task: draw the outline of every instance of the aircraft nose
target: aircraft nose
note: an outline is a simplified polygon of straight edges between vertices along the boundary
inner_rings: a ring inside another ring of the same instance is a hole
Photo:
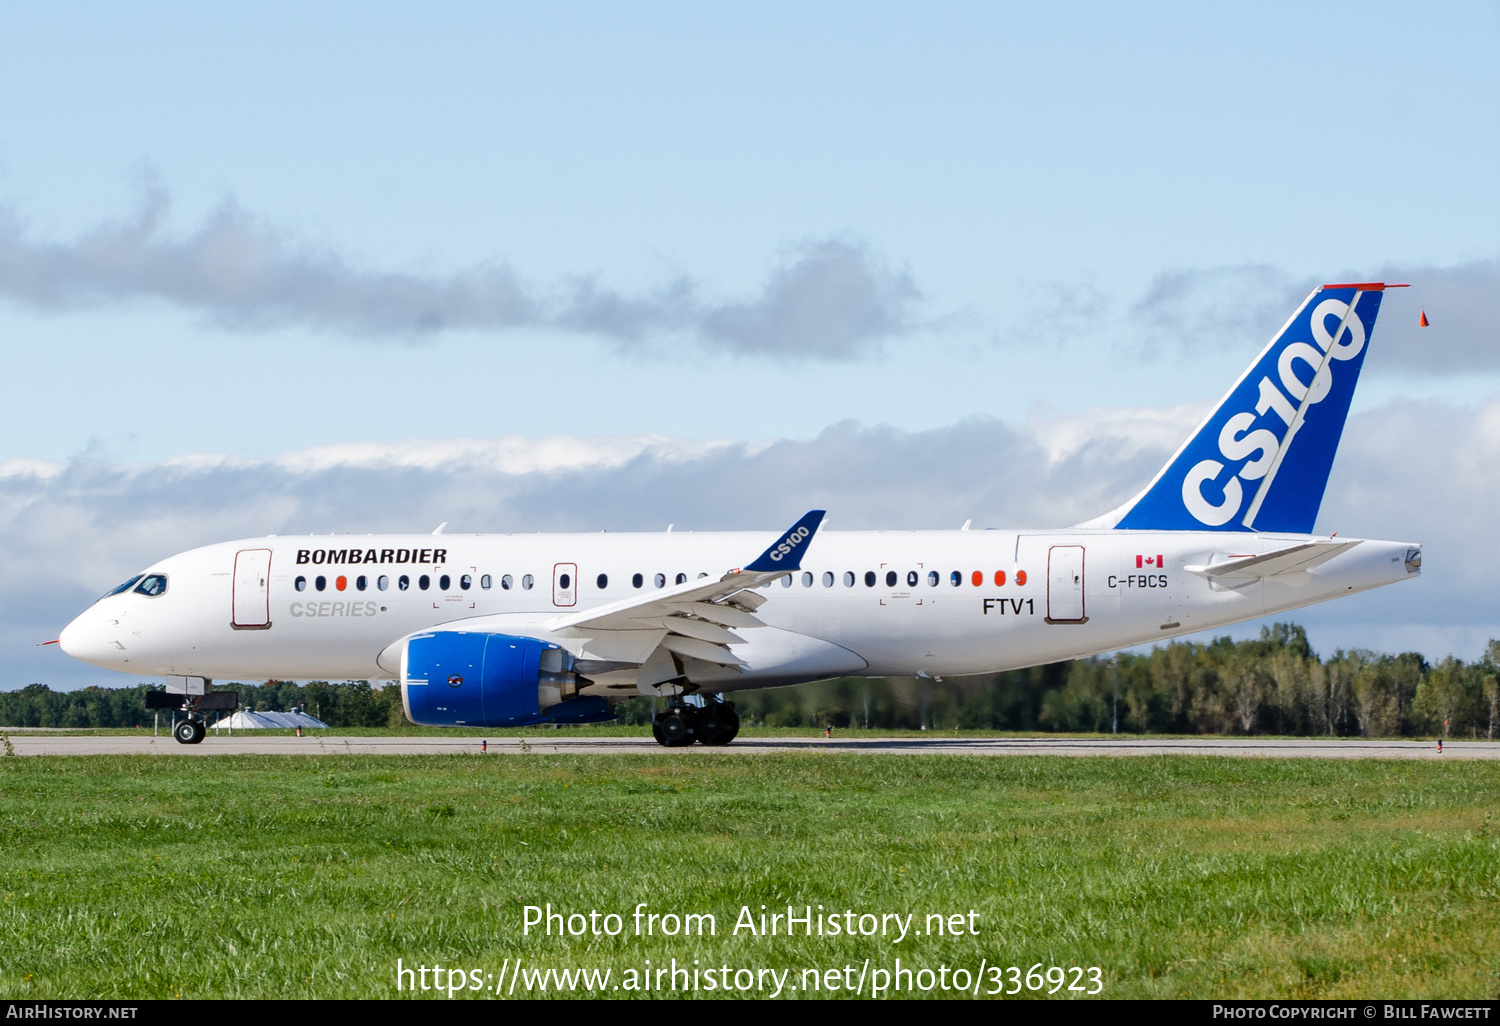
[[[89,610],[78,616],[62,630],[59,636],[59,647],[71,657],[99,666],[110,666],[118,662],[124,651],[113,639],[110,629],[114,622],[98,615],[97,610]]]

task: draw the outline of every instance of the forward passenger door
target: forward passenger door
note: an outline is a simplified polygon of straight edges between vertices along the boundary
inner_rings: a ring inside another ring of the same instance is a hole
[[[238,630],[261,630],[270,628],[269,605],[269,570],[272,552],[268,548],[237,551],[234,565],[231,626]]]

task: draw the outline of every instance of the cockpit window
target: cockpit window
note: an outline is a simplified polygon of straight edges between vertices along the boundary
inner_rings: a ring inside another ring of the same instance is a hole
[[[143,575],[138,574],[125,582],[106,593],[102,598],[105,598],[117,595],[128,590],[142,579]]]
[[[152,574],[142,578],[134,590],[138,594],[154,597],[162,595],[167,589],[168,580],[166,575]]]

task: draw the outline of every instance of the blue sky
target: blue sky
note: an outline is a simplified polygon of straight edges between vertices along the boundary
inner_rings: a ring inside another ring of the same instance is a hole
[[[1317,280],[1408,275],[1419,286],[1387,302],[1355,411],[1439,409],[1482,431],[1500,384],[1500,189],[1500,5],[1155,5],[367,5],[36,5],[10,10],[0,44],[0,336],[11,386],[0,409],[0,462],[153,468],[193,453],[263,462],[317,447],[542,436],[814,443],[850,420],[875,437],[926,438],[996,420],[989,430],[1119,429],[1105,410],[1159,411],[1216,398]],[[143,528],[113,557],[71,570],[55,609],[75,601],[168,541]],[[244,531],[343,528],[283,510],[250,517]],[[0,562],[28,563],[36,537],[0,526]],[[1452,509],[1397,533],[1429,537],[1475,525]],[[170,534],[205,541],[226,523],[207,514]],[[208,483],[183,481],[181,507],[200,510]],[[662,494],[660,520],[699,498]],[[1416,436],[1414,459],[1449,441]]]

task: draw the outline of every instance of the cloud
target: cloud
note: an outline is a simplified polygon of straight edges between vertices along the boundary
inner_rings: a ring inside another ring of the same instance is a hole
[[[1335,274],[1323,279],[1299,278],[1264,264],[1163,273],[1157,276],[1142,298],[1130,308],[1126,328],[1141,353],[1153,357],[1165,350],[1184,350],[1203,345],[1241,345],[1250,339],[1266,342],[1308,292],[1325,281],[1379,280],[1412,284],[1412,289],[1386,292],[1374,342],[1372,370],[1463,375],[1500,370],[1500,260],[1478,260],[1450,266],[1396,264]],[[1426,309],[1432,327],[1419,328],[1419,311]]]
[[[1242,346],[1248,337],[1263,343],[1280,326],[1316,283],[1300,281],[1266,264],[1159,273],[1141,298],[1128,311],[1128,322],[1144,354],[1158,357],[1165,350],[1232,344]]]
[[[887,268],[863,242],[844,238],[815,239],[787,249],[757,295],[738,299],[703,298],[699,284],[684,276],[641,296],[626,296],[602,286],[596,278],[578,277],[547,289],[527,282],[505,263],[491,263],[446,276],[360,270],[335,251],[309,246],[259,221],[228,200],[194,231],[180,237],[166,231],[167,193],[153,185],[130,218],[98,226],[67,242],[32,239],[14,210],[0,211],[0,296],[43,310],[60,311],[141,299],[166,301],[229,329],[246,330],[299,326],[363,337],[420,338],[447,330],[505,331],[526,328],[562,330],[601,337],[628,351],[644,353],[684,336],[707,349],[735,354],[834,360],[855,360],[914,330],[922,295],[909,274]]]
[[[156,559],[200,544],[272,533],[427,531],[447,520],[449,533],[628,530],[776,529],[814,506],[830,509],[830,530],[955,528],[971,517],[981,527],[1057,527],[1102,514],[1137,492],[1194,426],[1203,408],[1190,405],[1164,410],[1097,410],[1069,417],[1039,417],[1022,426],[982,418],[920,433],[842,423],[809,440],[698,443],[657,437],[449,440],[325,447],[262,461],[204,455],[155,464],[9,462],[0,469],[0,688],[41,680],[67,686],[124,680],[37,647],[103,591]],[[1299,612],[1322,648],[1362,646],[1476,656],[1488,637],[1500,635],[1489,592],[1499,569],[1490,539],[1500,528],[1500,403],[1500,397],[1477,408],[1399,401],[1350,419],[1318,529],[1425,543],[1426,571],[1418,581]]]
[[[1462,374],[1500,371],[1500,260],[1480,260],[1452,266],[1394,265],[1383,270],[1383,280],[1412,283],[1412,289],[1388,293],[1377,332],[1380,360],[1395,367],[1426,374]],[[1419,311],[1427,312],[1431,327],[1419,327]]]

